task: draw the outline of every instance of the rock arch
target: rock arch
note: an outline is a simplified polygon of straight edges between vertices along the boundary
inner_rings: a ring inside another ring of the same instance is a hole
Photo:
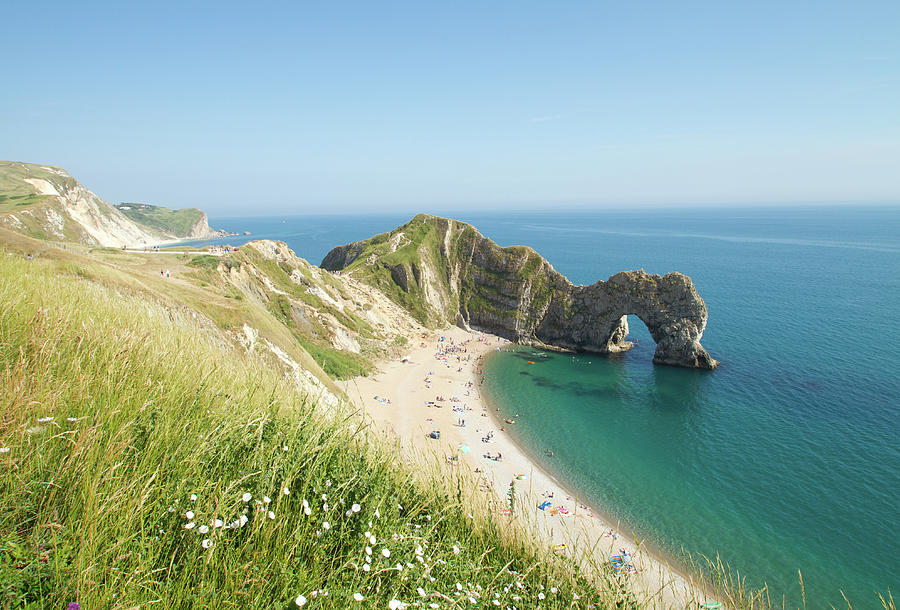
[[[690,278],[680,273],[670,273],[664,276],[648,274],[641,270],[623,272],[589,286],[575,286],[558,297],[548,310],[544,320],[535,330],[533,337],[537,342],[583,351],[610,353],[625,351],[633,346],[627,339],[628,332],[627,315],[635,315],[645,324],[656,344],[653,363],[708,369],[714,369],[718,364],[699,343],[707,323],[708,312],[705,304],[696,291]]]
[[[677,272],[661,276],[639,271],[625,271],[586,287],[574,285],[531,248],[521,246],[501,247],[464,222],[420,214],[393,232],[332,249],[321,265],[328,270],[346,269],[353,276],[380,287],[392,284],[400,290],[390,290],[388,296],[420,317],[427,324],[455,323],[461,326],[483,330],[523,343],[551,349],[608,353],[629,350],[627,315],[634,314],[644,322],[656,343],[654,363],[706,369],[713,369],[718,364],[699,343],[709,315],[690,278]]]

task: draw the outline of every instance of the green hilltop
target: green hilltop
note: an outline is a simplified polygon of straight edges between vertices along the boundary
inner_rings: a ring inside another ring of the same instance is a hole
[[[173,235],[177,237],[190,237],[198,223],[206,223],[206,214],[202,210],[195,208],[172,209],[164,207],[138,203],[121,203],[114,207],[134,222],[161,233]]]
[[[25,210],[35,205],[46,203],[52,196],[38,194],[32,185],[26,182],[26,178],[36,178],[55,181],[65,178],[54,172],[62,172],[59,168],[48,166],[43,166],[5,161],[0,161],[0,213]]]

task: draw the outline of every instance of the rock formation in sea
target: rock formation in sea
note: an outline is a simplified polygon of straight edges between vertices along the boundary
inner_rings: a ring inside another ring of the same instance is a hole
[[[632,314],[643,320],[656,344],[654,363],[713,370],[718,364],[700,343],[708,317],[707,307],[688,276],[678,273],[652,275],[641,271],[624,271],[590,286],[574,285],[531,248],[520,246],[501,248],[470,225],[454,220],[421,214],[399,228],[366,240],[334,248],[320,264],[327,270],[347,273],[378,288],[424,324],[454,323],[464,327],[487,331],[521,343],[550,349],[608,354],[629,349],[627,315]]]

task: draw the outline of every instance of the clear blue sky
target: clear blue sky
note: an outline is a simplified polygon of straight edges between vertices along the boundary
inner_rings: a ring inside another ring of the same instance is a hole
[[[479,2],[166,3],[8,2],[2,8],[0,122],[0,158],[60,165],[106,200],[203,207],[214,215],[525,207],[900,201],[900,1],[794,2],[544,2],[486,0]]]

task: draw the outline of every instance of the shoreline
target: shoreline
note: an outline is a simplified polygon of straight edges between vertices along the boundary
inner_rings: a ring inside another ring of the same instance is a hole
[[[518,442],[507,433],[511,441],[530,463],[534,469],[550,480],[570,497],[580,505],[585,506],[587,511],[596,516],[598,523],[607,524],[624,540],[634,542],[651,561],[660,564],[674,576],[690,583],[690,586],[698,592],[703,592],[712,600],[714,593],[708,590],[704,583],[694,581],[687,575],[688,569],[678,559],[638,534],[631,527],[622,524],[618,518],[603,510],[599,510],[587,499],[582,499],[570,484],[564,482],[550,472],[539,461],[539,456],[524,448],[523,444]],[[503,425],[497,414],[498,409],[488,398],[481,394],[481,400],[487,408],[489,416],[494,424],[498,426]],[[484,361],[495,356],[496,352],[484,354]],[[508,346],[533,347],[526,345],[518,344],[510,342]],[[479,391],[485,382],[479,380],[478,385]]]
[[[631,564],[635,571],[627,576],[638,599],[649,607],[687,607],[711,600],[708,590],[673,566],[664,553],[648,547],[614,519],[586,503],[567,486],[546,471],[537,460],[527,454],[509,435],[482,393],[481,370],[492,351],[516,345],[493,335],[451,327],[409,337],[408,361],[392,360],[380,362],[377,372],[342,383],[345,393],[383,430],[394,433],[410,460],[438,450],[443,463],[467,464],[501,507],[511,483],[515,482],[517,502],[516,516],[541,543],[589,568],[608,563],[610,556],[623,556],[625,565]],[[430,430],[440,430],[440,440],[428,438]],[[543,501],[552,503],[543,510],[538,507]],[[486,458],[501,453],[500,461]]]

